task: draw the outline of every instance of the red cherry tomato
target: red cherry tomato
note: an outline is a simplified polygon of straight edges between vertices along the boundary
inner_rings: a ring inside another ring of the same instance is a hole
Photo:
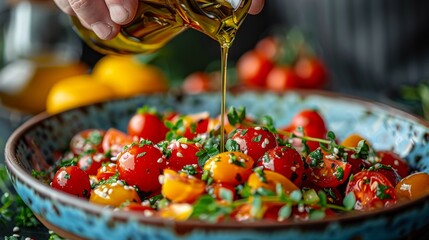
[[[204,72],[196,72],[189,75],[184,79],[183,83],[182,88],[185,93],[194,94],[210,91],[213,89],[211,85],[211,80],[210,75]]]
[[[338,160],[332,155],[324,153],[320,148],[311,153],[307,156],[306,161],[309,167],[306,174],[309,181],[320,187],[336,187],[345,182],[348,178],[350,174],[352,166],[348,163]]]
[[[96,175],[98,170],[104,162],[108,161],[102,153],[96,153],[94,154],[90,154],[82,156],[78,161],[77,166],[81,169],[85,171],[88,175]]]
[[[316,58],[300,58],[295,65],[295,71],[297,75],[301,80],[301,86],[305,88],[318,89],[322,88],[326,85],[327,81],[327,75],[326,68],[320,60]]]
[[[264,87],[266,84],[266,78],[268,74],[274,66],[273,62],[263,54],[255,50],[250,50],[240,57],[237,63],[237,72],[239,80],[248,86]]]
[[[376,154],[379,159],[378,163],[388,166],[392,167],[398,173],[401,178],[408,176],[410,172],[410,168],[407,162],[398,155],[395,153],[391,151],[378,151]]]
[[[102,142],[105,132],[105,131],[98,129],[88,129],[80,132],[73,136],[70,142],[70,149],[74,154],[79,155],[88,151],[103,152],[102,146]]]
[[[128,124],[128,134],[134,137],[138,137],[140,139],[144,139],[154,142],[152,143],[157,143],[165,139],[166,133],[168,132],[168,128],[164,124],[164,123],[161,119],[157,114],[143,111],[135,114],[130,120]]]
[[[113,128],[111,128],[106,131],[102,143],[103,151],[106,153],[110,151],[110,155],[116,157],[120,151],[121,152],[123,150],[124,146],[131,144],[133,142],[133,138],[131,136],[124,133],[123,132]]]
[[[195,165],[198,169],[198,158],[195,154],[201,149],[192,143],[182,143],[176,140],[173,140],[167,147],[168,150],[170,150],[170,154],[167,158],[167,168],[177,171],[178,171],[182,170],[184,166],[189,165]]]
[[[273,61],[274,61],[279,51],[279,46],[280,44],[278,40],[273,36],[268,36],[258,41],[255,47],[255,50],[266,56],[267,58],[272,60]]]
[[[70,166],[66,167],[62,167],[56,172],[52,181],[52,187],[59,190],[76,196],[85,198],[89,198],[91,190],[90,180],[88,174],[78,167],[76,166]]]
[[[276,91],[281,91],[298,88],[300,87],[300,79],[296,74],[293,69],[292,69],[288,66],[277,66],[272,69],[267,76],[267,82],[266,84],[268,89]]]
[[[263,127],[253,127],[251,128],[237,128],[233,133],[230,139],[236,142],[239,146],[240,151],[248,155],[256,162],[259,158],[263,156],[265,152],[277,146],[276,136],[271,132],[267,129]]]
[[[356,210],[369,210],[373,209],[386,207],[394,205],[397,201],[397,199],[393,185],[390,182],[384,175],[378,172],[374,171],[361,171],[353,176],[353,177],[349,182],[346,189],[346,194],[353,192],[356,198],[356,202],[355,207]]]
[[[136,185],[139,189],[139,190],[147,193],[157,190],[161,187],[159,180],[159,175],[161,175],[164,168],[165,168],[166,162],[161,151],[150,143],[141,142],[138,144],[132,145],[118,155],[118,163],[119,178],[125,181],[129,185]]]
[[[293,182],[297,187],[301,186],[302,181],[302,177],[305,170],[304,167],[304,163],[300,155],[297,150],[291,147],[285,146],[278,146],[267,151],[259,160],[257,164],[258,166],[262,166],[266,169],[274,171],[281,174]]]
[[[285,128],[283,130],[288,132],[292,132],[298,136],[303,136],[303,135],[316,138],[325,138],[328,131],[324,120],[317,110],[311,109],[304,109],[296,114],[292,119],[289,125]],[[306,143],[309,147],[311,152],[319,147],[319,143],[312,141],[307,141]],[[297,139],[292,143],[298,147],[301,145],[301,140]],[[301,128],[303,132],[300,131]]]
[[[105,180],[109,179],[109,178],[117,173],[117,165],[114,163],[111,163],[103,165],[97,170],[96,178],[100,181],[101,180]]]
[[[206,133],[209,125],[210,120],[209,117],[205,117],[205,118],[200,119],[195,122],[191,123],[186,129],[184,135],[187,139],[192,139],[198,136],[198,134]]]

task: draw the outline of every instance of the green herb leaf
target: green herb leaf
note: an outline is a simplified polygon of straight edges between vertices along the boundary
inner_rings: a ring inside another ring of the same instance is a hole
[[[356,202],[356,198],[353,192],[348,193],[345,197],[344,196],[343,203],[344,207],[348,210],[350,210],[354,209],[355,204]]]
[[[283,206],[279,209],[278,214],[278,221],[282,221],[289,218],[290,217],[292,213],[292,209],[290,204],[287,204]]]

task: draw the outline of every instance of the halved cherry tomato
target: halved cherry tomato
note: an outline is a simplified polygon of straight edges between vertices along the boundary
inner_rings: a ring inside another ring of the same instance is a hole
[[[166,165],[165,160],[161,151],[150,143],[142,141],[138,144],[132,145],[118,155],[117,165],[118,163],[119,178],[125,181],[129,185],[136,185],[139,189],[139,190],[147,193],[155,191],[160,188],[159,177]]]
[[[93,154],[88,154],[83,156],[79,158],[77,165],[77,166],[83,170],[89,175],[96,175],[98,170],[104,162],[109,161],[105,157],[103,153],[97,153]]]
[[[102,142],[105,132],[105,131],[98,129],[88,129],[80,132],[73,136],[70,142],[70,149],[74,154],[79,155],[88,151],[103,152],[102,146]]]
[[[210,175],[216,183],[217,182],[226,183],[235,186],[246,181],[251,173],[254,164],[254,160],[249,156],[243,153],[239,152],[224,152],[208,159],[204,166],[204,170],[209,172]]]
[[[115,157],[123,150],[124,146],[131,144],[133,142],[133,138],[129,135],[117,129],[111,128],[106,131],[102,143],[103,150],[105,153],[110,152],[110,155]]]
[[[266,78],[268,74],[274,66],[273,62],[267,57],[259,52],[255,50],[250,50],[244,54],[240,57],[237,63],[237,72],[239,80],[248,86],[262,87],[266,85]]]
[[[416,199],[424,195],[425,195],[429,194],[429,174],[428,174],[424,172],[419,172],[410,175],[402,179],[395,187],[396,194],[399,200],[411,200]]]
[[[276,66],[271,70],[267,76],[266,84],[268,89],[276,91],[281,91],[299,88],[300,86],[300,79],[296,74],[292,68],[288,66]]]
[[[115,207],[119,207],[121,204],[129,202],[135,202],[140,203],[141,201],[135,188],[133,187],[124,185],[120,183],[111,183],[107,184],[102,184],[97,186],[92,190],[91,195],[89,201],[93,203]]]
[[[76,166],[70,166],[66,167],[62,167],[58,169],[53,178],[51,186],[56,189],[79,197],[88,198],[90,195],[91,189],[90,180],[88,174],[78,167]]]
[[[109,178],[117,173],[117,165],[114,163],[109,163],[107,164],[103,164],[97,171],[96,177],[99,181],[101,180],[105,180],[109,179]]]
[[[257,163],[258,166],[261,166],[265,169],[271,170],[281,174],[293,182],[297,186],[301,186],[302,181],[302,177],[305,170],[304,163],[301,156],[296,149],[288,146],[278,146],[267,151],[263,156]]]
[[[168,132],[168,128],[164,124],[160,116],[153,112],[148,109],[142,108],[144,109],[139,109],[137,113],[131,118],[128,124],[128,134],[139,139],[145,139],[157,143],[165,139],[166,133]]]
[[[328,77],[326,69],[323,63],[319,59],[315,58],[308,58],[302,57],[304,58],[299,58],[295,65],[295,71],[298,76],[301,80],[300,85],[305,88],[316,89],[322,88],[327,84]]]
[[[185,174],[181,174],[173,170],[165,169],[163,175],[162,191],[162,195],[173,202],[180,203],[192,203],[200,196],[204,193],[206,187],[205,182],[194,177]]]
[[[289,194],[295,190],[299,190],[299,188],[292,182],[284,176],[281,174],[273,171],[267,170],[263,170],[260,172],[258,171],[251,174],[248,179],[247,184],[252,190],[252,191],[256,191],[258,188],[262,188],[276,192],[276,185],[279,184],[281,185],[283,189],[286,194]]]
[[[257,126],[259,127],[242,128],[238,128],[230,134],[233,135],[229,138],[236,142],[239,146],[240,151],[250,156],[254,161],[258,161],[259,158],[263,156],[265,152],[277,146],[276,136],[266,128]]]
[[[345,182],[348,178],[350,174],[352,166],[350,164],[337,159],[334,154],[332,155],[325,153],[319,148],[311,153],[307,156],[306,161],[309,167],[306,174],[309,181],[320,187],[336,187]]]
[[[366,171],[364,170],[354,175],[350,180],[347,185],[346,194],[353,192],[356,198],[356,201],[354,209],[359,210],[369,210],[373,209],[386,207],[394,205],[396,203],[397,199],[394,188],[390,182],[383,174],[373,171]]]

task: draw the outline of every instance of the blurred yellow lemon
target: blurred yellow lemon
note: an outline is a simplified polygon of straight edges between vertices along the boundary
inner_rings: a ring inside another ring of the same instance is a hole
[[[93,75],[97,80],[111,86],[117,97],[127,97],[144,93],[163,92],[167,90],[168,86],[166,78],[163,72],[158,68],[154,66],[139,63],[133,56],[120,56],[108,55],[98,61],[93,70]]]
[[[54,84],[62,79],[86,73],[88,69],[84,64],[78,63],[41,64],[31,61],[17,61],[4,68],[0,77],[0,97],[3,104],[27,113],[38,113],[45,110],[47,96],[51,88]]]
[[[51,113],[55,113],[67,110],[73,108],[90,104],[114,98],[114,92],[111,87],[101,82],[97,81],[90,75],[80,75],[64,79],[56,83],[51,89],[48,95],[46,104],[46,108],[47,112]]]

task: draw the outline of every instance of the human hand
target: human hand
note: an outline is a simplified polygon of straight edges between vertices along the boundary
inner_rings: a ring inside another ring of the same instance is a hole
[[[139,0],[54,0],[58,7],[64,12],[70,15],[76,16],[85,27],[93,30],[98,37],[105,40],[111,39],[117,35],[121,26],[132,21],[136,13]],[[253,0],[249,12],[251,14],[257,14],[262,10],[265,0]]]

